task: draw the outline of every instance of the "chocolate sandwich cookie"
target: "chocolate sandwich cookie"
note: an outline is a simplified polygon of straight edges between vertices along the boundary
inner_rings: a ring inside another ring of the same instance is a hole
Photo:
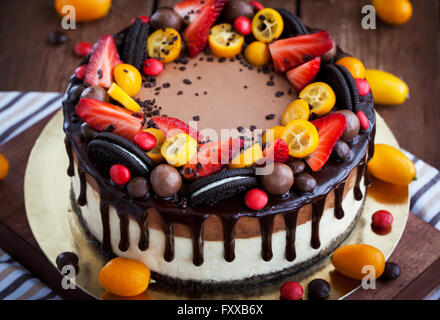
[[[336,105],[337,109],[344,109],[353,110],[353,106],[352,95],[350,88],[343,74],[335,65],[331,64],[327,64],[322,66],[318,75],[318,80],[327,83],[334,90],[336,97]]]
[[[347,85],[349,88],[352,101],[352,111],[356,113],[359,109],[360,99],[359,100],[359,95],[356,83],[352,75],[348,70],[347,68],[341,65],[335,65],[342,74],[343,75]]]
[[[88,143],[87,150],[90,158],[101,165],[103,165],[105,170],[109,170],[112,165],[117,164],[121,164],[127,167],[133,176],[148,176],[154,167],[154,163],[146,154],[146,153],[130,141],[119,136],[108,132],[102,132],[97,134],[93,140]]]
[[[140,69],[145,58],[146,46],[150,28],[148,23],[142,23],[142,20],[140,18],[136,18],[133,24],[129,27],[128,32],[125,37],[124,42],[122,53],[122,59],[125,63],[130,64]]]
[[[188,197],[193,206],[203,204],[211,205],[222,200],[227,199],[244,192],[257,186],[258,183],[255,174],[255,169],[251,168],[242,168],[244,169],[224,170],[196,181],[189,185],[187,192]]]
[[[308,33],[307,29],[304,25],[299,17],[292,13],[287,10],[280,8],[276,9],[276,11],[278,11],[282,17],[283,18],[284,26],[283,32],[281,36],[281,38],[288,38],[300,35],[304,35]]]

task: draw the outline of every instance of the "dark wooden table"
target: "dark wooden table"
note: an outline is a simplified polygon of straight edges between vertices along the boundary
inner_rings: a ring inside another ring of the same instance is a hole
[[[297,13],[307,25],[329,30],[336,42],[346,51],[361,59],[367,67],[387,70],[404,79],[410,87],[411,99],[399,106],[377,108],[397,137],[402,147],[435,166],[440,168],[440,124],[440,82],[438,74],[440,67],[440,5],[437,0],[425,0],[413,1],[414,14],[410,22],[403,26],[393,28],[377,20],[377,30],[362,30],[361,25],[361,8],[371,1],[333,0],[270,0],[260,2],[269,7],[283,7]],[[134,16],[150,15],[154,8],[172,5],[178,1],[166,0],[114,0],[111,12],[105,19],[87,24],[78,24],[77,29],[67,31],[68,43],[58,47],[49,46],[46,39],[49,33],[60,28],[60,20],[53,8],[53,0],[35,1],[16,0],[2,2],[0,13],[0,91],[63,91],[68,78],[80,60],[72,54],[74,44],[79,41],[95,42],[100,34],[116,32],[126,26]],[[31,148],[50,117],[48,117],[1,147],[0,151],[11,161],[10,175],[0,183],[0,246],[15,257],[37,276],[57,291],[61,280],[41,252],[30,230],[25,214],[23,188],[24,173]],[[391,283],[378,283],[378,290],[359,290],[349,299],[422,299],[439,285],[440,263],[440,232],[410,213],[408,224],[401,241],[390,259],[402,267],[402,277]],[[69,295],[60,291],[66,297],[86,298],[80,291]]]

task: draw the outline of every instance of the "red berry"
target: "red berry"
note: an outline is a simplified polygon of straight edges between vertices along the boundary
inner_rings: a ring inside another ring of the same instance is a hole
[[[248,35],[250,34],[252,30],[251,26],[251,22],[249,18],[242,16],[238,17],[237,17],[234,22],[234,27],[237,32],[243,35]]]
[[[360,96],[365,96],[369,94],[370,90],[370,86],[367,80],[363,79],[355,79],[355,80],[357,86],[358,92]]]
[[[153,149],[156,145],[157,144],[157,140],[153,134],[146,132],[140,132],[134,136],[134,140],[135,144],[145,151]]]
[[[363,130],[367,130],[369,127],[369,121],[365,113],[360,110],[356,113],[356,114],[359,120],[361,129]]]
[[[372,217],[372,220],[373,226],[380,228],[387,228],[391,226],[393,221],[393,217],[391,213],[385,210],[382,210],[375,212]]]
[[[121,186],[122,186],[128,183],[130,179],[131,175],[129,169],[124,166],[120,164],[114,164],[110,169],[110,175],[111,179],[116,185]]]
[[[265,207],[268,201],[268,197],[266,193],[263,190],[255,188],[247,192],[245,196],[245,202],[246,206],[253,210],[259,210]]]
[[[136,18],[137,18],[141,19],[142,23],[148,23],[150,22],[150,18],[145,16],[139,16],[135,18],[132,18],[131,23],[129,24],[133,24]]]
[[[289,300],[298,300],[302,298],[303,294],[304,291],[302,287],[298,282],[293,281],[289,281],[287,282],[286,282],[281,286],[280,291],[282,299]]]
[[[80,57],[85,57],[89,54],[90,54],[93,48],[93,46],[91,43],[87,42],[78,42],[74,47],[74,54]]]
[[[258,11],[264,9],[264,6],[260,3],[256,1],[249,1],[249,2],[254,8],[254,9]]]
[[[75,69],[75,75],[78,79],[82,80],[84,79],[87,66],[88,65],[82,65],[80,66]]]
[[[163,71],[164,67],[163,63],[160,61],[156,59],[147,59],[144,63],[143,68],[143,72],[148,76],[157,76]]]

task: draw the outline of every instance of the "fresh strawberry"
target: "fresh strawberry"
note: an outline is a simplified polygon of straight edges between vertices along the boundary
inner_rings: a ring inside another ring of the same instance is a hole
[[[272,143],[270,142],[267,143],[263,152],[263,154],[266,159],[266,161],[280,162],[282,163],[286,162],[289,158],[289,148],[286,142],[283,140],[279,138]]]
[[[136,114],[124,108],[97,100],[82,97],[76,107],[76,112],[81,119],[87,123],[90,127],[99,132],[104,131],[111,126],[113,127],[113,133],[133,141],[134,136],[142,130],[144,117],[142,114]]]
[[[276,41],[270,44],[269,47],[271,55],[275,68],[279,72],[285,72],[310,60],[316,57],[321,56],[333,47],[333,41],[328,31],[321,31],[321,32],[310,34],[297,36]]]
[[[199,143],[203,140],[203,136],[194,129],[184,122],[176,118],[161,116],[156,116],[152,118],[152,119],[158,127],[164,134],[167,138],[182,132],[189,134],[192,137]]]
[[[86,71],[84,82],[91,86],[98,86],[106,88],[110,87],[113,81],[113,71],[114,67],[122,62],[120,59],[114,40],[110,35],[104,35],[99,38],[93,49]]]
[[[243,140],[237,139],[228,139],[230,140],[211,142],[199,145],[199,149],[195,157],[188,163],[183,166],[182,172],[185,179],[192,180],[210,175],[219,171],[226,167],[231,159],[233,158],[240,149],[243,144]]]
[[[215,23],[227,1],[228,0],[205,0],[207,1],[184,0],[175,6],[174,9],[183,17],[187,19],[191,22],[184,32],[183,35],[190,56],[193,57],[197,56],[207,45],[210,29],[214,23]]]
[[[308,164],[313,171],[317,171],[322,168],[329,158],[335,145],[342,135],[346,127],[346,121],[345,116],[339,113],[334,113],[317,119],[312,122],[318,130],[319,140],[317,148],[306,160]]]
[[[300,91],[309,84],[313,82],[315,78],[319,71],[321,62],[321,57],[316,57],[316,58],[293,69],[287,72],[286,75],[288,79],[296,89],[298,91]]]

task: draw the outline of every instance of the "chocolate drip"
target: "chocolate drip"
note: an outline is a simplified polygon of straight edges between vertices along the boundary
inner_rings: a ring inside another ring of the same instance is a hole
[[[362,161],[358,166],[357,170],[357,174],[356,181],[353,191],[355,200],[359,201],[362,200],[363,196],[363,194],[360,188],[360,184],[361,180],[364,175],[365,168],[366,166],[365,161]]]
[[[74,163],[73,158],[72,145],[71,141],[67,135],[64,140],[67,153],[69,161],[69,165],[67,171],[68,176],[73,177],[74,175]]]
[[[288,261],[294,261],[296,258],[295,239],[296,235],[296,231],[297,219],[299,210],[297,208],[296,210],[283,214],[284,218],[286,227],[286,247],[285,256]]]
[[[346,182],[342,182],[335,190],[335,199],[334,214],[337,219],[341,219],[343,218],[345,213],[344,212],[342,205],[344,191]]]
[[[109,211],[109,206],[101,201],[100,206],[101,218],[103,229],[102,249],[106,254],[110,254],[111,252],[111,241],[110,232]]]
[[[164,256],[165,261],[170,262],[174,259],[174,241],[173,228],[173,224],[168,221],[167,220],[163,215],[161,215],[162,219],[163,227],[163,229],[166,239],[165,247]]]
[[[81,166],[79,166],[78,169],[79,176],[80,182],[80,194],[78,198],[78,204],[81,206],[83,206],[87,204],[86,188],[87,188],[86,177],[86,173],[85,169]]]
[[[320,244],[319,229],[320,222],[324,209],[326,197],[322,197],[324,198],[319,199],[312,203],[312,210],[313,208],[312,217],[312,233],[311,244],[312,248],[317,249],[320,247],[321,243]]]
[[[367,188],[371,186],[371,178],[367,168],[364,171],[364,184],[366,188],[367,186]]]
[[[120,219],[120,238],[119,249],[123,252],[127,251],[129,247],[130,243],[129,238],[129,218],[127,213],[119,213],[118,211],[118,215]]]
[[[139,250],[143,251],[147,250],[149,246],[149,240],[148,221],[148,216],[146,212],[144,212],[138,224],[139,224],[140,232],[140,239],[138,244]]]
[[[271,260],[273,256],[272,247],[272,238],[274,219],[275,215],[269,215],[265,216],[259,217],[259,221],[261,230],[262,238],[262,257],[264,261],[269,261]]]
[[[233,219],[222,219],[223,232],[224,242],[224,256],[226,261],[228,262],[232,262],[235,258],[235,225],[237,221],[234,217]]]
[[[203,227],[205,219],[202,216],[202,219],[198,219],[198,220],[194,225],[193,223],[193,228],[191,228],[192,233],[193,251],[193,261],[194,265],[198,266],[202,265],[204,260],[203,255]]]

